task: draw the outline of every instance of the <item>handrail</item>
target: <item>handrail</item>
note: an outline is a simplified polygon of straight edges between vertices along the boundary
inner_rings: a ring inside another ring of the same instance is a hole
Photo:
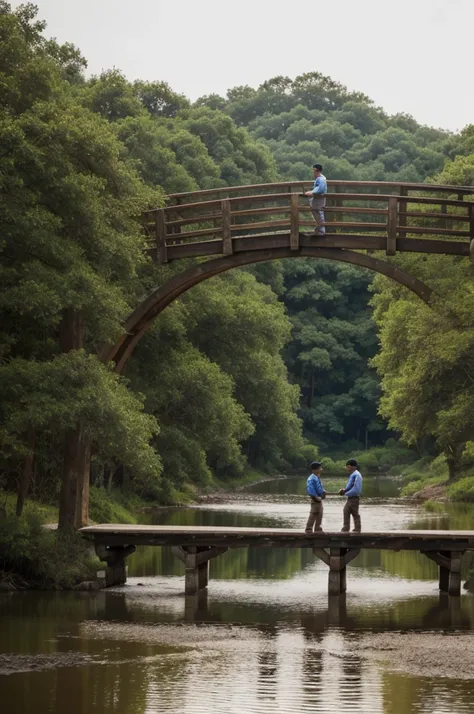
[[[312,234],[312,240],[324,247],[365,250],[384,250],[387,255],[395,255],[397,250],[454,254],[474,257],[474,187],[384,182],[330,181],[330,188],[345,188],[347,192],[331,190],[327,195],[325,236]],[[145,215],[147,234],[154,237],[153,257],[160,262],[186,257],[231,254],[235,252],[287,246],[296,252],[308,237],[300,229],[316,225],[300,215],[311,211],[299,188],[306,182],[286,182],[278,184],[266,184],[205,190],[169,196],[181,202],[148,211]],[[371,189],[375,187],[384,191],[367,193],[355,189]],[[396,187],[400,193],[386,193],[388,187]],[[445,197],[446,192],[457,195],[457,199]],[[285,187],[287,192],[275,192],[278,187]],[[424,195],[409,195],[409,191]],[[210,200],[195,200],[205,196]],[[235,195],[244,190],[245,195]]]
[[[328,181],[328,188],[344,186],[353,187],[370,187],[397,188],[400,196],[406,191],[426,191],[455,193],[467,195],[474,195],[474,187],[468,186],[459,186],[440,184],[420,184],[408,182],[382,181],[365,181],[343,180],[337,179]],[[309,187],[313,184],[311,180],[293,180],[295,181],[278,182],[270,184],[257,184],[229,187],[222,187],[211,189],[202,189],[190,192],[178,193],[174,193],[167,196],[171,200],[175,200],[181,202],[181,199],[192,196],[225,195],[256,189],[256,190],[280,188],[292,192],[293,187]]]

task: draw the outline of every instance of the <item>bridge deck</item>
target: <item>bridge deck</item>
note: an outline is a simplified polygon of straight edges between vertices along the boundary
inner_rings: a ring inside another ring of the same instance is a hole
[[[253,528],[189,526],[166,526],[103,524],[84,528],[80,531],[84,537],[106,546],[121,546],[130,545],[222,547],[228,548],[251,547],[276,547],[374,549],[436,551],[459,551],[474,550],[474,531],[445,531],[423,530],[389,531],[367,532],[357,533],[327,532],[308,534],[296,529],[270,528]]]

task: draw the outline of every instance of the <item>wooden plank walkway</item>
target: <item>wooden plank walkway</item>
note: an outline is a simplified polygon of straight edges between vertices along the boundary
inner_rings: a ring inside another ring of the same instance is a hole
[[[107,585],[123,584],[126,580],[125,558],[140,545],[155,546],[171,546],[174,554],[185,564],[185,592],[192,595],[207,586],[209,577],[209,561],[231,548],[253,547],[264,548],[313,548],[313,554],[329,566],[329,594],[340,594],[346,591],[346,565],[359,555],[361,549],[394,550],[415,550],[424,554],[439,566],[439,586],[441,591],[460,596],[462,554],[467,551],[474,551],[474,531],[450,531],[416,530],[351,533],[336,531],[308,534],[298,529],[266,528],[245,528],[131,525],[113,524],[101,524],[80,529],[83,537],[93,542],[99,558],[107,563],[106,578]]]

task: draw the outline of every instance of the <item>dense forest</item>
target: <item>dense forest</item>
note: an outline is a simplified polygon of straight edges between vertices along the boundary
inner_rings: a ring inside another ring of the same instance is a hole
[[[68,477],[65,455],[77,426],[92,439],[91,482],[99,489],[131,491],[145,498],[171,503],[214,480],[239,479],[250,468],[272,472],[305,466],[316,454],[365,449],[399,437],[423,453],[446,457],[451,479],[474,457],[474,295],[472,267],[464,258],[402,256],[393,259],[436,289],[439,309],[432,310],[398,285],[351,266],[301,259],[237,270],[199,285],[168,308],[138,347],[123,378],[98,360],[98,349],[121,333],[125,318],[144,295],[186,265],[155,266],[145,257],[141,215],[145,209],[165,205],[167,192],[287,180],[311,180],[311,165],[318,159],[328,179],[426,181],[474,185],[474,126],[457,135],[422,125],[406,114],[388,115],[363,94],[354,92],[315,71],[296,78],[276,77],[256,88],[235,87],[224,97],[209,95],[192,103],[163,82],[130,82],[116,69],[88,79],[85,60],[74,46],[49,40],[32,4],[15,10],[0,0],[0,118],[1,132],[0,253],[0,480],[6,494],[18,492],[18,514],[27,495],[55,503]],[[80,326],[81,342],[72,343],[66,326]],[[474,489],[474,478],[462,489]]]

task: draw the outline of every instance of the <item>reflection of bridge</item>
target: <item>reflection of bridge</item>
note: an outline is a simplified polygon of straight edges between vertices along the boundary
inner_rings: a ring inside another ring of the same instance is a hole
[[[145,227],[150,240],[149,253],[156,262],[163,264],[185,258],[212,258],[184,270],[153,291],[128,318],[123,336],[115,345],[105,348],[101,355],[103,361],[114,361],[120,373],[140,339],[163,309],[183,293],[204,280],[233,268],[268,260],[296,257],[316,257],[356,264],[386,275],[409,288],[428,303],[433,293],[429,287],[392,263],[382,260],[380,253],[394,257],[398,252],[455,255],[474,258],[474,188],[435,185],[376,182],[330,181],[326,210],[326,232],[324,236],[315,235],[308,202],[300,194],[311,185],[300,182],[270,184],[214,189],[170,196],[170,205],[148,212],[145,217]]]
[[[84,537],[94,542],[98,557],[107,563],[106,576],[106,585],[123,584],[126,580],[125,558],[139,545],[158,546],[171,546],[175,555],[185,564],[185,594],[194,594],[207,586],[209,577],[209,561],[231,548],[255,547],[260,548],[312,548],[314,554],[329,567],[329,580],[328,591],[330,595],[338,595],[346,591],[346,565],[357,557],[362,549],[393,550],[418,550],[439,565],[439,589],[452,595],[460,595],[461,577],[461,556],[466,551],[474,551],[474,531],[407,531],[352,533],[330,532],[309,535],[295,529],[164,526],[136,526],[109,524],[86,527],[81,530]]]

